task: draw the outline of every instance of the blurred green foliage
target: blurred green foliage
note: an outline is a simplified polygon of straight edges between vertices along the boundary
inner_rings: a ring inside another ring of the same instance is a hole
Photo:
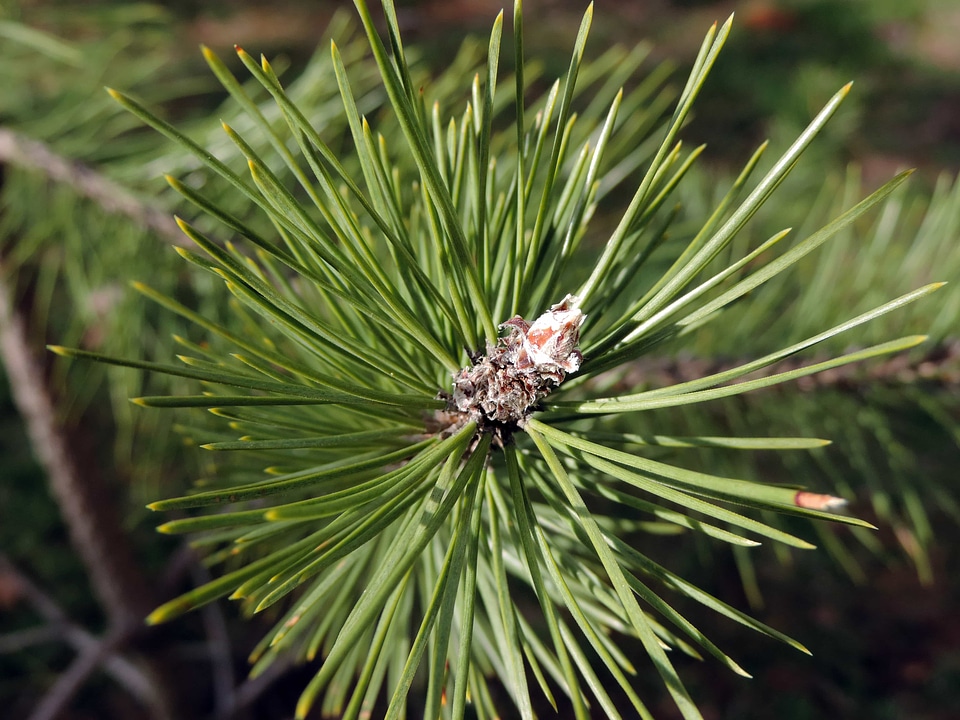
[[[949,598],[960,597],[956,584],[957,458],[960,412],[956,378],[873,383],[867,373],[844,384],[782,396],[776,404],[748,399],[725,403],[707,415],[651,414],[647,430],[665,433],[736,431],[745,434],[808,434],[834,438],[835,446],[786,467],[765,456],[747,467],[712,453],[697,465],[723,475],[803,477],[808,485],[831,485],[885,525],[880,535],[817,530],[843,573],[803,556],[751,563],[704,547],[678,557],[714,592],[765,604],[778,617],[764,619],[813,645],[817,658],[808,665],[769,663],[770,644],[746,643],[747,669],[765,668],[756,682],[734,685],[713,678],[709,666],[692,683],[699,698],[718,692],[717,717],[886,717],[937,718],[936,710],[960,704],[957,652],[923,656],[921,685],[893,695],[911,652],[923,653],[896,638],[920,634],[924,650],[938,646],[929,626],[948,615]],[[919,22],[924,3],[777,2],[782,18],[768,27],[739,26],[711,78],[686,138],[708,142],[727,159],[741,161],[762,136],[785,139],[808,121],[812,108],[851,77],[859,82],[855,94],[785,189],[797,202],[782,204],[757,221],[754,240],[786,225],[818,222],[863,193],[861,178],[845,164],[887,152],[934,169],[958,167],[960,140],[947,129],[916,134],[914,127],[960,92],[960,73],[932,69],[893,51],[882,29]],[[233,164],[219,135],[219,117],[232,120],[237,110],[216,92],[196,53],[182,48],[183,24],[197,13],[194,4],[91,4],[82,8],[25,2],[0,16],[0,124],[46,142],[62,155],[88,164],[171,211],[176,203],[157,176],[163,171],[190,179],[191,160],[148,132],[101,91],[104,84],[122,88],[184,124],[196,141]],[[170,336],[193,332],[122,284],[130,276],[161,285],[213,318],[227,299],[202,279],[182,275],[182,263],[158,239],[31,173],[6,168],[0,204],[0,252],[19,299],[29,309],[37,341],[95,346],[116,355],[167,357],[175,351]],[[917,317],[897,316],[907,326],[930,326],[936,342],[954,340],[960,308],[959,182],[930,174],[898,195],[891,209],[851,229],[829,252],[810,259],[790,281],[765,289],[766,306],[795,318],[796,337],[936,275],[957,282],[935,304],[916,304]],[[166,413],[133,411],[126,398],[160,391],[137,373],[85,364],[51,371],[67,400],[65,415],[95,419],[106,457],[125,484],[131,525],[145,535],[143,502],[174,493],[203,471],[195,453],[180,448],[175,420]],[[22,430],[3,396],[0,505],[5,518],[13,507],[29,524],[0,522],[0,547],[56,592],[75,620],[96,627],[100,619],[56,511],[28,454]],[[756,354],[785,339],[757,334],[751,317],[745,316],[674,350],[681,359],[720,349],[719,361]],[[319,123],[336,87],[325,79],[326,43],[313,55],[294,49],[289,74],[300,79],[299,99],[316,109]],[[940,604],[923,620],[890,627],[875,605],[921,596],[902,569],[899,554],[907,555]],[[31,677],[38,693],[65,659],[61,648],[1,658],[0,677]],[[692,173],[680,192],[691,217],[716,200],[726,168]],[[868,584],[878,575],[902,584],[878,596],[849,588],[845,576]],[[384,99],[358,75],[359,97],[373,111]],[[448,63],[460,75],[476,62],[479,45]],[[4,618],[4,629],[27,626],[31,616],[20,607]],[[14,697],[24,689],[5,680],[0,693]],[[836,616],[876,623],[858,629]],[[738,636],[716,638],[728,646],[742,642]],[[223,4],[213,14],[229,15],[233,5]],[[677,554],[668,540],[659,551]],[[800,214],[812,202],[817,212]]]

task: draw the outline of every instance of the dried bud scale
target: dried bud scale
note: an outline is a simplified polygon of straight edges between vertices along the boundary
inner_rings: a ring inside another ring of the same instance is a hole
[[[463,369],[454,376],[453,391],[448,412],[477,420],[481,427],[500,428],[521,422],[534,410],[539,401],[555,389],[569,373],[577,372],[582,362],[582,355],[578,347],[580,326],[586,318],[579,308],[579,298],[568,294],[560,303],[556,304],[531,323],[517,316],[501,324],[499,328],[509,330],[495,345],[488,343],[486,355],[477,358],[472,366]]]

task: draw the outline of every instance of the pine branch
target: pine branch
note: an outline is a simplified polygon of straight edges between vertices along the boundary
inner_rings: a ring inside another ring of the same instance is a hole
[[[30,631],[38,641],[63,640],[81,655],[89,655],[104,648],[107,639],[100,639],[82,627],[71,621],[64,610],[4,555],[0,553],[0,570],[6,581],[15,583],[17,594],[27,600],[35,611],[46,621],[46,625]],[[153,684],[143,671],[118,652],[115,646],[112,653],[101,657],[101,664],[105,672],[132,695],[147,706],[160,704]],[[6,652],[15,648],[5,647]],[[13,636],[7,635],[5,641]],[[48,631],[41,634],[38,630]]]
[[[229,720],[240,715],[268,690],[294,666],[294,660],[292,653],[278,659],[268,666],[263,672],[244,681],[236,690],[233,695],[232,702],[216,713],[215,720]]]
[[[41,373],[42,365],[31,351],[23,315],[11,304],[8,284],[0,276],[0,353],[10,381],[12,397],[24,421],[36,456],[47,473],[51,491],[60,508],[75,548],[86,566],[94,589],[113,625],[123,627],[140,621],[149,602],[144,591],[145,582],[129,552],[129,544],[119,534],[122,524],[110,501],[112,493],[99,473],[82,469],[70,446],[65,430],[58,421],[56,407]],[[0,275],[6,274],[0,265]]]
[[[176,246],[188,246],[189,244],[168,211],[151,206],[88,166],[61,156],[46,144],[0,126],[0,166],[7,163],[41,172],[52,181],[67,184],[80,196],[93,201],[106,212],[125,216],[144,228],[155,233],[166,241]]]
[[[951,340],[931,347],[920,357],[902,354],[875,360],[866,365],[860,364],[841,366],[799,379],[796,384],[801,391],[837,388],[853,389],[881,384],[894,385],[911,385],[921,381],[951,389],[960,385],[960,340]],[[609,388],[609,392],[624,392],[641,387],[666,387],[723,372],[749,363],[752,358],[708,358],[680,355],[673,357],[644,357],[636,360],[622,370]],[[788,358],[775,365],[765,367],[748,376],[757,378],[810,366],[830,358],[828,353],[801,358]],[[602,376],[598,381],[603,384]]]
[[[146,590],[148,584],[130,551],[130,542],[123,532],[123,524],[111,499],[115,494],[92,462],[84,466],[57,418],[56,405],[42,374],[42,365],[31,350],[22,313],[12,305],[10,289],[4,279],[5,270],[0,264],[0,353],[10,384],[12,398],[23,420],[35,454],[46,473],[51,493],[57,503],[75,549],[85,567],[93,589],[106,613],[110,624],[109,636],[93,645],[86,645],[71,668],[60,678],[35,713],[36,718],[54,718],[89,676],[122,645],[143,629],[142,619],[153,602]],[[156,701],[151,704],[158,718],[171,718],[165,687],[155,682],[152,693]],[[150,676],[163,677],[161,665],[149,658]]]
[[[106,637],[79,653],[72,663],[60,676],[31,714],[28,720],[56,720],[66,709],[77,693],[87,681],[116,649],[126,642],[127,634],[114,628]]]
[[[794,549],[814,546],[769,518],[772,512],[869,528],[869,522],[837,512],[841,498],[728,475],[720,466],[697,472],[646,446],[815,451],[827,442],[808,437],[642,436],[618,432],[618,418],[656,408],[683,408],[917,346],[924,336],[911,335],[783,373],[781,362],[922,298],[942,287],[934,282],[804,335],[803,339],[742,365],[640,393],[650,378],[641,376],[615,395],[541,404],[551,392],[586,387],[602,371],[633,362],[673,335],[698,332],[740,301],[864,219],[907,179],[904,173],[778,255],[767,253],[786,231],[755,247],[741,235],[851,90],[843,86],[756,184],[751,180],[761,148],[688,243],[639,296],[634,283],[675,225],[670,196],[699,156],[676,140],[730,30],[730,22],[709,29],[661,143],[629,134],[616,146],[617,116],[634,120],[651,98],[615,92],[606,112],[574,113],[577,77],[590,76],[582,60],[594,9],[585,11],[567,72],[543,98],[527,104],[520,1],[514,11],[516,137],[493,130],[503,15],[492,22],[485,83],[477,72],[463,116],[451,116],[412,80],[392,0],[383,2],[386,40],[363,0],[356,4],[395,119],[372,128],[361,111],[337,45],[330,53],[354,150],[343,160],[287,91],[270,63],[238,49],[240,61],[276,104],[286,128],[278,130],[220,60],[205,52],[213,72],[248,115],[248,130],[224,129],[245,160],[249,179],[126,95],[112,93],[122,105],[181,147],[233,189],[229,208],[173,180],[174,189],[250,244],[218,246],[185,222],[180,225],[204,253],[180,253],[200,269],[217,275],[236,299],[222,323],[147,289],[149,295],[216,338],[213,344],[185,340],[181,366],[55,346],[56,353],[206,382],[205,392],[139,398],[145,406],[211,409],[229,423],[201,442],[204,449],[229,456],[217,461],[204,491],[152,502],[151,510],[201,509],[160,525],[163,533],[195,533],[224,573],[150,613],[156,624],[229,596],[250,613],[288,607],[251,655],[254,677],[289,658],[324,661],[299,698],[295,716],[366,717],[386,691],[390,719],[415,714],[463,718],[468,695],[481,718],[497,715],[487,679],[497,675],[518,717],[533,718],[537,685],[553,704],[553,687],[565,691],[579,719],[596,709],[619,718],[608,680],[618,683],[638,716],[651,717],[626,676],[634,670],[613,638],[620,632],[638,639],[685,720],[703,720],[665,649],[709,654],[738,675],[747,673],[672,606],[663,590],[673,591],[802,651],[801,644],[729,607],[650,559],[626,541],[640,531],[697,532],[742,549],[768,539]],[[620,180],[621,154],[646,171],[595,265],[581,246],[606,179]],[[535,592],[550,642],[514,594],[519,584]],[[587,501],[599,495],[631,512],[595,513]],[[231,690],[234,706],[242,706],[246,689]],[[418,676],[425,677],[426,693],[411,694]],[[554,423],[576,420],[575,433]],[[238,218],[260,214],[256,227]]]
[[[224,615],[220,607],[214,604],[204,607],[200,612],[210,651],[212,667],[212,682],[214,694],[214,712],[217,717],[226,716],[236,706],[237,697],[232,666],[233,658],[230,637]],[[193,582],[198,585],[211,581],[212,577],[207,569],[199,561],[195,554],[191,552],[192,563],[191,572]]]

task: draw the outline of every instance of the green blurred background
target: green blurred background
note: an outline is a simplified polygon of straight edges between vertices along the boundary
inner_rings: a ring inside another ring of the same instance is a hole
[[[802,221],[810,198],[855,166],[863,187],[870,191],[903,167],[919,168],[912,192],[927,199],[941,177],[956,178],[960,163],[960,5],[954,0],[802,0],[601,2],[587,53],[598,55],[612,43],[653,42],[650,64],[669,59],[679,83],[709,23],[737,12],[734,33],[697,105],[684,142],[709,144],[701,184],[732,175],[764,137],[781,146],[798,133],[831,93],[852,78],[854,92],[805,160],[795,205],[781,197],[775,213],[781,226]],[[690,617],[756,677],[748,682],[709,662],[677,661],[707,720],[849,718],[948,720],[960,717],[960,556],[955,509],[930,494],[923,496],[923,523],[883,524],[871,545],[780,558],[762,552],[753,563],[673,540],[658,541],[657,557],[723,599],[799,639],[814,653],[810,659],[713,617]],[[63,39],[79,56],[38,39],[33,46],[19,34],[0,36],[0,125],[47,143],[63,156],[82,161],[142,196],[165,199],[160,173],[180,170],[155,139],[113,106],[100,88],[104,83],[139,93],[202,138],[212,138],[222,98],[196,49],[201,42],[227,57],[234,43],[277,59],[294,78],[307,66],[340,3],[275,0],[271,2],[68,3],[4,0],[0,18]],[[94,206],[12,174],[21,172],[6,164],[0,230],[18,238],[0,246],[3,274],[27,323],[29,336],[68,432],[87,446],[85,462],[101,469],[130,551],[156,594],[165,597],[191,584],[189,556],[178,544],[156,535],[143,503],[172,493],[208,470],[190,447],[170,452],[179,439],[175,419],[151,419],[133,431],[126,399],[151,381],[58,365],[38,351],[44,341],[96,343],[99,332],[132,355],[163,353],[170,331],[155,307],[126,299],[104,311],[76,305],[74,292],[108,291],[129,279],[165,277],[169,285],[203,298],[173,253],[150,254],[91,244],[114,231]],[[5,383],[0,390],[0,551],[65,611],[73,624],[99,634],[109,624],[73,547]],[[156,643],[171,661],[189,667],[197,717],[287,718],[309,670],[292,670],[265,687],[236,712],[216,707],[216,664],[228,664],[235,683],[243,676],[244,657],[263,627],[224,608],[215,616],[187,618],[140,648],[148,656]],[[856,389],[819,400],[828,415],[868,418],[874,408],[909,454],[899,468],[901,482],[920,477],[957,499],[958,379],[947,367],[933,389],[913,385],[905,396],[933,397],[937,412],[920,412],[921,400],[900,403],[895,385],[884,402]],[[15,571],[0,571],[0,703],[12,717],[29,717],[76,652],[53,639],[29,643],[23,633],[39,624],[37,610]],[[466,36],[485,33],[501,5],[486,0],[397,3],[407,43],[417,42],[424,67],[442,72]],[[584,7],[568,0],[526,1],[527,56],[543,58],[545,78],[562,74]],[[104,674],[93,674],[60,717],[75,718],[136,718],[143,711]],[[57,229],[57,242],[75,246],[76,255],[60,255],[35,218],[55,215],[68,214],[76,234]],[[219,623],[231,639],[226,657],[211,650],[209,622]],[[879,471],[853,468],[851,478],[890,471],[890,459],[870,451]],[[743,408],[745,425],[778,422]],[[639,679],[647,698],[661,692],[656,679]],[[853,510],[876,520],[877,499]],[[939,336],[946,346],[959,334],[947,324]],[[652,703],[657,717],[672,718],[676,710]],[[75,256],[84,258],[84,272],[74,271]],[[850,452],[838,438],[837,453]]]

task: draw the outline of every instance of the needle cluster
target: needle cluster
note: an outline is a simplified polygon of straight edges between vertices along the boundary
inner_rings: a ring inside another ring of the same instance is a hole
[[[617,643],[623,634],[639,640],[685,720],[702,720],[664,648],[711,655],[734,672],[745,672],[665,599],[675,593],[797,648],[800,644],[738,612],[645,556],[635,540],[643,532],[695,533],[742,549],[759,545],[757,537],[796,548],[814,547],[771,519],[773,512],[865,526],[859,519],[827,512],[841,506],[824,495],[691,469],[663,449],[720,447],[728,451],[807,450],[826,444],[817,438],[639,435],[637,414],[723,398],[914,346],[924,338],[911,335],[818,363],[758,377],[756,372],[936,291],[933,283],[744,364],[666,387],[611,389],[597,378],[709,324],[883,201],[907,176],[902,174],[833,221],[781,251],[785,230],[754,247],[735,241],[849,92],[843,87],[758,182],[750,179],[767,145],[760,147],[693,235],[677,219],[670,196],[702,151],[683,152],[677,138],[730,30],[730,22],[710,28],[656,151],[645,141],[663,119],[655,82],[616,93],[605,110],[599,96],[577,114],[580,72],[593,9],[584,14],[566,77],[528,107],[536,85],[524,73],[522,4],[513,14],[515,123],[493,122],[505,106],[497,92],[503,14],[492,24],[486,65],[460,102],[426,104],[424,86],[408,64],[392,1],[383,1],[389,44],[384,42],[364,0],[354,1],[389,102],[378,133],[360,111],[344,58],[333,45],[328,74],[337,84],[350,140],[326,137],[288,94],[270,63],[237,49],[239,60],[279,110],[265,115],[224,62],[205,50],[211,69],[249,117],[250,133],[224,126],[250,174],[242,176],[131,98],[113,93],[122,105],[189,151],[269,221],[255,226],[207,197],[197,184],[168,178],[173,188],[243,241],[219,243],[183,219],[178,225],[202,253],[179,251],[186,260],[224,282],[235,299],[236,320],[224,325],[148,288],[144,292],[206,331],[210,343],[185,342],[181,365],[139,362],[57,347],[56,352],[165,373],[203,383],[203,394],[139,398],[142,406],[208,408],[229,423],[200,447],[239,459],[199,492],[150,504],[157,511],[198,509],[161,525],[162,532],[196,534],[223,575],[154,611],[149,622],[161,622],[223,596],[235,599],[250,613],[290,606],[253,653],[255,674],[281,658],[323,661],[301,696],[296,717],[305,718],[319,701],[326,716],[367,717],[386,691],[389,718],[404,717],[417,696],[424,717],[463,719],[469,702],[477,718],[534,717],[533,692],[568,702],[578,720],[595,711],[622,716],[607,688],[616,683],[633,716],[651,717],[628,676],[636,671]],[[605,193],[625,181],[639,181],[630,202],[598,252],[580,244]],[[643,56],[632,51],[611,54],[606,67],[639,67]],[[680,239],[672,262],[650,263],[669,235]],[[260,152],[244,134],[270,140]],[[611,516],[591,510],[599,496]],[[497,697],[509,697],[512,709],[497,708]]]

